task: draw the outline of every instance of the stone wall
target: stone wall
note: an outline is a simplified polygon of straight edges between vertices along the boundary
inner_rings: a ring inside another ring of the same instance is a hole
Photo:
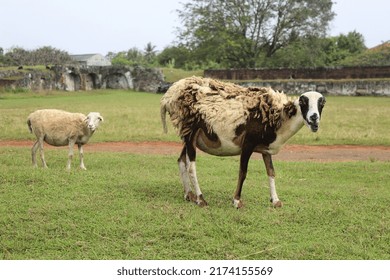
[[[289,69],[291,68],[261,69],[235,69],[205,70],[204,75],[208,77],[225,80],[263,80],[286,79],[321,79],[325,80],[336,79],[367,79],[390,78],[390,66],[365,66],[363,67],[329,67],[307,68]]]
[[[329,95],[361,96],[390,96],[390,80],[361,80],[339,81],[320,81],[322,82],[314,81],[295,81],[275,81],[253,82],[244,82],[238,83],[244,86],[271,87],[276,90],[282,91],[288,94],[293,94],[298,95],[308,91],[317,91],[324,94]]]
[[[18,69],[5,71],[0,72],[0,88],[27,88],[35,91],[50,90],[62,90],[71,91],[101,89],[130,89],[139,91],[164,93],[169,88],[169,84],[164,83],[164,77],[162,73],[159,69],[154,69],[138,67],[117,67],[113,66],[97,67],[74,67],[56,66],[45,70],[39,70],[26,68],[19,70]],[[239,73],[248,73],[254,69],[240,70],[243,72],[235,72],[232,70],[205,70],[205,76],[227,80],[233,80],[245,86],[269,86],[277,90],[283,91],[289,94],[300,94],[306,91],[313,90],[330,95],[347,95],[356,96],[367,95],[390,96],[390,79],[382,78],[378,78],[378,76],[390,76],[390,67],[368,67],[372,70],[367,70],[368,68],[359,67],[354,70],[350,69],[345,70],[344,76],[358,73],[357,69],[361,70],[366,69],[366,77],[371,77],[366,79],[360,78],[346,80],[338,79],[326,80],[316,80],[313,78],[305,80],[300,80],[292,78],[283,80],[271,79],[266,81],[248,82],[243,81],[239,82],[238,76],[233,76]],[[268,75],[278,76],[271,69]],[[215,77],[215,73],[224,73],[224,76],[219,76]],[[337,69],[338,77],[341,77],[341,69]],[[328,72],[328,77],[332,76]]]
[[[349,95],[353,96],[370,95],[390,96],[390,66],[374,66],[370,67],[339,67],[327,68],[323,67],[317,68],[287,69],[289,68],[271,69],[233,69],[211,70],[205,70],[204,76],[207,77],[224,80],[232,80],[237,83],[247,86],[269,86],[277,90],[283,91],[289,94],[300,94],[306,91],[312,90],[331,95]],[[254,79],[257,82],[246,82]]]
[[[43,70],[30,69],[28,68],[17,70],[12,70],[0,72],[0,88],[4,87],[17,88],[25,88],[38,91],[43,90],[60,90],[71,91],[101,89],[130,89],[140,91],[153,92],[157,92],[159,88],[164,82],[164,77],[160,69],[137,67],[99,66],[82,67],[68,66],[54,66],[49,69]]]

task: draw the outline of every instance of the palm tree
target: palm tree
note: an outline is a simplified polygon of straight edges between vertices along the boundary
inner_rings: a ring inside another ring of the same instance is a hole
[[[144,56],[146,61],[149,65],[154,63],[156,59],[156,49],[155,51],[156,46],[152,45],[152,43],[150,42],[145,46],[144,51]]]

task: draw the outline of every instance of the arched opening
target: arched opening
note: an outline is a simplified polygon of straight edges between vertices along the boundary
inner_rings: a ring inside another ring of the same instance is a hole
[[[80,86],[81,82],[80,76],[72,72],[65,75],[65,89],[68,91],[76,91],[80,90]]]
[[[128,81],[127,80],[124,74],[119,73],[115,73],[107,76],[106,81],[106,87],[112,89],[128,89],[129,87]]]
[[[97,89],[98,87],[98,76],[94,73],[89,73],[85,78],[85,90],[90,90]]]

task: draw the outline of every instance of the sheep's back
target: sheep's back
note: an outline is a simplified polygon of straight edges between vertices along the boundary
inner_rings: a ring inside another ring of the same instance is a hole
[[[163,99],[168,106],[173,126],[178,129],[180,135],[184,136],[192,130],[193,125],[202,119],[206,124],[209,130],[217,132],[228,129],[233,129],[246,122],[249,117],[261,119],[264,124],[266,121],[268,126],[278,126],[283,114],[283,106],[290,101],[285,94],[275,92],[270,88],[258,87],[244,87],[231,83],[227,83],[207,78],[191,77],[176,82],[167,92]]]
[[[44,134],[51,138],[56,139],[60,139],[67,138],[74,135],[77,135],[82,132],[83,128],[83,124],[86,117],[84,114],[78,113],[72,113],[60,110],[52,109],[44,109],[42,110],[38,110],[32,113],[28,118],[31,124],[33,130],[36,135]]]

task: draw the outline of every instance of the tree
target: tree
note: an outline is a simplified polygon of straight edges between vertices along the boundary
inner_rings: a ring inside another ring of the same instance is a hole
[[[144,59],[145,59],[147,64],[149,65],[153,65],[156,61],[156,51],[155,48],[157,47],[150,42],[145,46],[144,51]]]
[[[337,41],[337,45],[339,49],[343,49],[347,51],[352,55],[360,53],[366,49],[366,48],[363,35],[355,31],[351,31],[353,32],[350,32],[346,35],[342,34],[338,36]]]
[[[311,37],[307,37],[295,41],[280,49],[270,58],[265,57],[262,63],[264,67],[274,68],[278,67],[293,68],[310,67],[314,67],[325,66],[326,56],[323,49],[324,42],[324,38]]]
[[[19,65],[28,64],[26,63],[28,60],[28,52],[22,48],[18,47],[14,47],[4,55],[13,65]]]
[[[70,56],[66,51],[64,51],[54,48],[50,46],[45,46],[32,51],[31,51],[29,56],[30,58],[30,64],[33,65],[38,65],[59,64],[64,64],[73,63],[73,61]]]
[[[366,50],[356,55],[348,57],[339,63],[342,65],[353,66],[371,66],[375,65],[380,66],[390,66],[390,41],[388,41],[376,47],[370,49],[366,49]]]
[[[126,65],[130,66],[141,65],[145,65],[145,60],[142,51],[135,47],[133,47],[127,51],[123,51],[116,54],[110,54],[113,55],[111,62],[114,65]]]
[[[143,65],[144,63],[144,57],[142,51],[135,47],[133,47],[127,51],[126,58],[130,61],[131,65],[135,66],[136,65]]]
[[[343,64],[343,60],[349,57],[354,56],[362,52],[366,49],[364,41],[363,35],[355,31],[347,33],[347,35],[341,34],[339,36],[331,37],[323,39],[324,44],[323,45],[323,52],[325,53],[326,57],[325,65],[330,66],[338,65]]]
[[[192,59],[191,58],[191,54],[190,50],[186,47],[182,45],[178,45],[180,46],[173,46],[167,47],[160,53],[157,56],[158,63],[163,66],[171,66],[175,68],[179,68],[184,69],[186,62],[187,62]]]
[[[4,50],[1,46],[0,48],[0,66],[7,64],[6,61],[6,57],[4,55]]]
[[[128,66],[131,65],[131,62],[128,60],[125,52],[118,52],[120,53],[116,53],[111,60],[112,65]]]
[[[12,65],[36,65],[57,64],[63,64],[72,63],[72,60],[69,54],[65,51],[59,50],[55,48],[49,46],[46,46],[30,51],[24,49],[20,47],[15,47],[5,54],[5,56]]]
[[[178,14],[183,23],[183,28],[179,30],[179,40],[192,50],[198,52],[205,60],[211,60],[229,67],[256,67],[261,56],[270,57],[274,55],[276,51],[300,38],[307,36],[325,36],[329,22],[333,19],[332,0],[193,0],[183,5],[183,10],[178,10]]]
[[[346,35],[342,34],[338,36],[321,38],[323,37],[308,36],[304,38],[301,38],[276,51],[272,57],[263,61],[263,65],[267,67],[287,67],[291,68],[308,67],[334,66],[339,65],[343,65],[345,58],[354,56],[362,52],[366,49],[363,37],[360,33],[354,31],[349,33]]]

